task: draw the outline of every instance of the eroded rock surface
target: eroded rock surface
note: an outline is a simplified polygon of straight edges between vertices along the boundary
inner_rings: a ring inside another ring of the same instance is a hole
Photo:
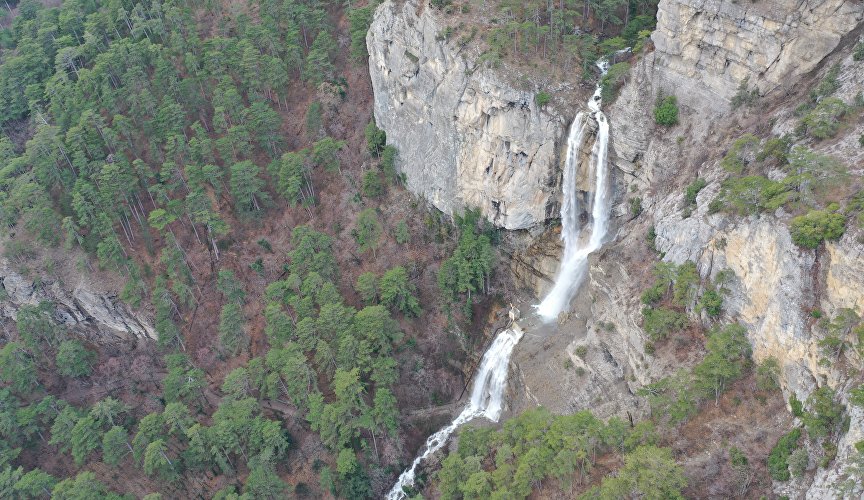
[[[737,2],[714,0],[661,0],[658,7],[657,28],[651,37],[656,47],[657,62],[669,87],[686,105],[699,109],[721,112],[727,108],[741,81],[749,77],[751,84],[757,85],[763,94],[793,84],[801,76],[813,70],[861,21],[864,10],[863,3],[851,0],[773,0],[754,2],[743,1]]]
[[[16,320],[18,309],[24,305],[37,305],[44,301],[49,301],[55,306],[54,317],[58,322],[96,342],[109,342],[114,340],[145,339],[156,339],[157,335],[149,320],[133,311],[114,295],[110,293],[92,289],[84,283],[69,289],[57,282],[41,282],[37,283],[14,270],[6,259],[1,259],[0,264],[0,285],[5,296],[0,302],[0,315],[5,318]]]
[[[374,95],[374,115],[378,126],[386,131],[388,139],[399,151],[398,168],[406,174],[408,189],[425,197],[444,213],[455,213],[466,207],[478,207],[484,216],[499,226],[509,229],[524,229],[536,226],[550,217],[557,217],[557,179],[560,143],[567,126],[563,117],[538,108],[533,93],[514,89],[492,71],[476,65],[461,54],[455,44],[440,37],[443,28],[432,11],[410,0],[399,6],[388,0],[378,7],[367,37],[370,71]]]

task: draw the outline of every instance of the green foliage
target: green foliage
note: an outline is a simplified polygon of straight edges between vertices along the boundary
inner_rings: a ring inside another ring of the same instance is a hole
[[[837,240],[844,234],[845,230],[846,219],[842,214],[829,212],[822,210],[812,210],[805,215],[799,216],[792,219],[789,229],[793,242],[799,246],[812,249],[817,248],[824,240]]]
[[[853,60],[856,61],[860,61],[864,60],[864,42],[859,42],[855,47],[853,53]]]
[[[539,91],[535,96],[535,101],[539,107],[543,107],[551,101],[551,95],[544,91]]]
[[[79,342],[75,340],[62,341],[57,351],[55,359],[58,373],[63,376],[74,377],[84,377],[89,376],[92,371],[92,364],[96,357],[95,353],[87,349]]]
[[[773,391],[779,389],[780,385],[780,366],[778,360],[774,357],[767,357],[762,363],[758,365],[756,374],[757,388],[764,391]]]
[[[664,417],[672,425],[685,421],[692,417],[697,412],[696,395],[692,385],[692,375],[684,370],[680,370],[674,374],[648,385],[638,390],[637,394],[647,398],[651,411],[652,416],[659,419]]]
[[[396,241],[399,245],[404,245],[410,242],[410,234],[408,226],[405,220],[402,220],[397,223],[395,231],[394,237]]]
[[[22,393],[26,392],[38,385],[35,363],[31,354],[21,342],[8,342],[0,351],[0,381],[9,384],[10,387],[17,392]]]
[[[470,303],[472,293],[478,291],[485,291],[487,287],[487,281],[491,276],[493,257],[490,238],[487,234],[483,234],[477,226],[480,220],[479,211],[472,211],[468,210],[463,218],[457,220],[460,232],[459,241],[453,255],[443,262],[438,272],[438,285],[445,299],[452,303],[462,294],[467,294],[467,300],[466,304]]]
[[[816,139],[826,139],[835,136],[840,126],[840,119],[848,112],[849,108],[841,99],[834,97],[829,97],[822,100],[808,113],[802,119],[802,123],[806,128],[807,133],[812,137]]]
[[[254,213],[262,210],[262,206],[269,201],[269,195],[263,191],[264,181],[259,176],[260,168],[250,161],[242,161],[231,166],[230,190],[231,194],[235,201],[235,206],[241,215],[248,216]]]
[[[565,416],[556,416],[541,407],[529,410],[509,420],[498,430],[486,428],[466,428],[460,436],[458,451],[450,453],[443,462],[438,474],[438,486],[442,498],[525,498],[531,494],[532,489],[547,477],[558,479],[567,488],[575,478],[581,482],[591,473],[595,458],[600,454],[611,450],[627,451],[639,448],[647,440],[651,440],[650,423],[642,422],[633,430],[621,420],[612,418],[607,425],[586,410]]]
[[[625,78],[629,75],[630,69],[630,64],[626,62],[619,62],[609,67],[608,72],[600,79],[601,93],[601,99],[607,104],[612,102],[616,97],[618,91],[625,82]]]
[[[323,127],[322,107],[321,103],[317,101],[313,101],[306,110],[305,121],[306,134],[309,139],[317,139],[322,135]]]
[[[746,76],[740,83],[736,92],[731,101],[731,105],[734,110],[742,106],[751,107],[760,97],[758,88],[749,89],[749,76]]]
[[[372,2],[368,5],[361,8],[353,8],[349,10],[348,15],[350,26],[349,30],[351,39],[350,48],[351,57],[358,62],[363,62],[368,56],[366,45],[366,35],[371,24],[376,3]]]
[[[805,425],[809,436],[812,438],[818,438],[827,436],[836,431],[843,419],[845,411],[845,407],[840,403],[836,401],[836,394],[829,386],[824,386],[813,391],[807,399],[806,406],[810,409],[803,414],[801,418]]]
[[[202,396],[202,391],[206,384],[205,375],[203,371],[193,366],[186,355],[178,353],[165,356],[165,359],[168,371],[163,380],[163,394],[166,401],[171,402],[179,401],[190,402]]]
[[[635,197],[628,200],[630,212],[631,217],[634,218],[640,215],[643,210],[641,197]]]
[[[787,461],[789,468],[792,477],[799,477],[803,475],[809,462],[809,454],[806,447],[801,447],[792,452]]]
[[[657,124],[664,126],[672,126],[678,124],[678,119],[679,111],[677,103],[677,98],[673,95],[659,98],[654,110],[654,117]]]
[[[70,437],[71,451],[73,457],[76,465],[80,466],[84,464],[89,454],[100,446],[102,438],[102,433],[97,420],[88,414],[78,419],[71,431]]]
[[[419,302],[415,296],[416,288],[413,283],[410,282],[405,268],[400,265],[389,270],[383,274],[378,284],[379,294],[381,299],[381,303],[393,310],[397,310],[408,316],[419,316],[420,310]]]
[[[104,463],[115,466],[119,464],[125,456],[131,452],[131,445],[128,440],[128,432],[122,427],[118,426],[114,426],[102,436],[102,459]]]
[[[379,157],[384,148],[386,143],[386,133],[382,130],[378,128],[373,120],[369,122],[365,128],[365,134],[368,153]]]
[[[849,390],[849,403],[855,406],[864,408],[864,384],[860,384],[857,388]]]
[[[357,219],[357,226],[352,233],[360,251],[365,253],[371,250],[374,254],[380,243],[380,239],[383,229],[377,217],[375,210],[371,208],[367,208],[360,212]]]
[[[739,174],[743,173],[747,167],[755,161],[756,157],[756,152],[760,142],[756,136],[751,134],[746,134],[736,140],[721,162],[721,166],[726,170],[732,173]]]
[[[63,480],[56,484],[51,493],[51,498],[58,500],[88,500],[96,498],[118,499],[119,495],[109,494],[107,488],[104,484],[97,480],[95,474],[89,471],[82,471],[74,478],[68,478]]]
[[[242,283],[238,280],[234,274],[234,272],[228,269],[220,269],[217,276],[217,288],[224,296],[228,302],[242,305],[245,300],[245,292]]]
[[[643,330],[648,334],[651,339],[655,341],[664,339],[670,334],[684,329],[689,323],[687,315],[667,308],[659,307],[646,307],[642,309],[643,321]]]
[[[372,304],[376,302],[378,295],[378,285],[377,278],[373,272],[365,272],[359,276],[354,286],[355,290],[360,296],[366,304]]]
[[[696,198],[698,194],[703,188],[707,186],[707,181],[702,178],[698,178],[687,186],[685,192],[685,202],[689,205],[696,205]]]
[[[698,303],[697,308],[700,310],[705,312],[710,318],[718,318],[722,312],[723,300],[723,296],[715,288],[708,288],[703,294]]]
[[[772,478],[778,481],[788,481],[791,476],[789,471],[788,460],[792,453],[798,446],[798,442],[801,436],[801,429],[794,429],[787,434],[781,437],[772,449],[767,460],[768,471]]]
[[[43,343],[50,347],[57,347],[64,337],[61,330],[51,316],[54,310],[53,304],[47,301],[42,301],[37,306],[23,304],[17,312],[16,323],[19,335],[29,349],[38,350]]]
[[[762,176],[747,176],[739,178],[730,178],[722,183],[720,194],[709,206],[709,211],[715,212],[721,210],[740,215],[752,215],[767,211],[773,211],[783,206],[792,199],[792,188],[784,182],[774,181]]]
[[[829,69],[824,78],[820,82],[815,89],[811,91],[810,97],[813,102],[818,102],[823,100],[834,93],[840,86],[840,83],[838,79],[839,73],[841,69],[841,65],[837,63]]]
[[[380,167],[384,174],[388,182],[392,184],[397,182],[400,178],[400,176],[397,172],[396,167],[396,161],[398,154],[398,152],[394,145],[386,145],[381,154],[381,158]],[[404,173],[402,179],[404,182]]]
[[[235,355],[248,346],[249,342],[249,338],[245,326],[245,318],[241,308],[236,302],[229,302],[223,306],[220,315],[220,321],[218,330],[220,346],[224,351]]]
[[[743,375],[745,368],[749,365],[752,349],[746,336],[746,329],[738,324],[729,324],[710,333],[707,345],[707,353],[703,361],[696,365],[693,370],[695,387],[707,394],[713,395],[716,403],[728,384]]]
[[[384,188],[380,178],[378,172],[374,170],[367,170],[362,177],[362,193],[365,198],[378,198],[383,194]]]
[[[325,137],[314,144],[312,148],[312,161],[316,166],[323,167],[326,171],[331,172],[341,171],[340,162],[338,154],[346,145],[345,141],[338,141],[330,137]]]
[[[667,448],[658,448],[654,446],[643,446],[624,456],[624,465],[618,472],[617,476],[610,476],[605,478],[599,487],[595,487],[580,497],[585,499],[592,498],[622,498],[632,495],[648,499],[683,499],[682,490],[688,485],[682,468],[678,466],[672,456],[672,450]]]

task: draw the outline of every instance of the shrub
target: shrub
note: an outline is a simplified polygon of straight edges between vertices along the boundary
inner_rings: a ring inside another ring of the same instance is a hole
[[[784,165],[788,163],[788,156],[791,145],[791,140],[785,136],[783,137],[774,137],[767,139],[763,145],[762,150],[757,154],[756,159],[758,161],[764,161],[769,158],[773,158],[777,163],[779,165]]]
[[[709,206],[709,211],[714,209],[718,211],[725,210],[740,215],[748,215],[757,214],[763,211],[772,211],[786,204],[792,196],[791,188],[782,182],[773,181],[763,176],[749,176],[740,178],[731,178],[723,182],[720,194]]]
[[[809,462],[809,455],[806,447],[801,447],[794,451],[789,457],[787,461],[792,477],[799,477],[803,475]]]
[[[804,413],[801,417],[811,438],[817,438],[826,436],[834,430],[843,419],[845,407],[842,404],[835,401],[836,394],[831,388],[824,386],[817,389],[811,393],[807,400],[807,405],[811,411]]]
[[[657,104],[654,109],[655,122],[660,125],[665,126],[672,126],[677,124],[679,111],[677,103],[677,98],[674,96],[667,96],[658,100]]]
[[[665,338],[669,333],[673,333],[682,330],[687,326],[688,322],[686,314],[680,313],[673,310],[661,307],[656,308],[650,307],[645,307],[642,312],[643,316],[643,329],[650,338],[655,341]]]
[[[631,217],[635,218],[636,217],[641,214],[643,209],[642,205],[642,201],[641,197],[629,198],[629,206]]]
[[[771,391],[779,388],[779,381],[780,369],[778,360],[773,356],[765,359],[762,363],[758,365],[756,372],[757,388],[764,391]]]
[[[791,410],[791,414],[795,417],[799,418],[804,415],[803,402],[800,401],[794,393],[791,393],[788,400]]]
[[[864,42],[860,43],[858,43],[855,47],[853,54],[853,60],[855,61],[859,61],[864,60]]]
[[[373,120],[368,123],[364,131],[369,153],[378,157],[386,144],[386,134],[384,130],[379,129]]]
[[[756,150],[760,141],[754,134],[746,134],[736,140],[721,162],[721,166],[729,172],[739,174],[743,172],[746,167],[756,159]]]
[[[780,481],[788,481],[791,476],[789,470],[788,461],[801,436],[801,429],[795,429],[780,438],[770,453],[767,462],[769,473],[773,479]]]
[[[383,185],[378,174],[375,170],[369,170],[362,176],[362,192],[364,197],[371,198],[377,198],[383,194]]]
[[[839,82],[837,78],[841,67],[839,63],[833,66],[826,74],[826,75],[816,88],[812,91],[810,96],[813,101],[816,102],[834,93],[840,86]]]
[[[749,75],[741,81],[736,92],[731,101],[731,105],[734,110],[742,106],[751,106],[759,97],[759,88],[749,89]]]
[[[700,310],[704,310],[709,317],[716,318],[719,316],[722,311],[723,300],[722,295],[713,289],[709,289],[703,294],[699,302],[699,306]]]
[[[542,92],[537,93],[535,97],[536,102],[539,107],[543,107],[551,101],[551,95],[544,91],[540,91]]]
[[[685,191],[685,200],[687,204],[692,205],[696,203],[696,198],[698,194],[703,188],[707,186],[707,180],[700,178],[698,178],[688,185]]]
[[[601,88],[601,97],[603,101],[608,103],[614,100],[617,94],[618,89],[623,85],[625,78],[629,73],[630,69],[630,64],[626,62],[621,62],[613,65],[609,68],[606,74],[602,77],[600,82]]]
[[[89,376],[92,371],[92,364],[96,357],[94,353],[75,340],[68,340],[61,343],[57,351],[55,359],[58,373],[63,376],[74,377],[82,377]]]
[[[803,117],[802,122],[810,136],[817,139],[825,139],[835,136],[839,127],[839,119],[847,112],[849,108],[841,99],[834,97],[824,99],[812,110]]]
[[[844,234],[846,221],[844,215],[821,210],[813,210],[806,214],[795,218],[791,222],[789,230],[793,241],[798,246],[811,249],[815,249],[825,240],[837,240]]]

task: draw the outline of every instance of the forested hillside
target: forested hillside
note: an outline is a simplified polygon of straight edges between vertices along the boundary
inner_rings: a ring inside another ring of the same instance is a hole
[[[456,228],[405,192],[393,165],[397,154],[371,120],[365,37],[373,6],[312,1],[258,2],[130,2],[64,1],[58,5],[26,0],[5,12],[0,70],[3,254],[11,267],[40,290],[71,286],[85,274],[116,283],[119,298],[152,322],[159,340],[135,339],[119,345],[70,328],[51,301],[23,305],[5,322],[0,344],[0,496],[18,498],[91,498],[103,495],[157,498],[282,498],[288,495],[363,498],[381,495],[425,431],[404,417],[411,411],[457,398],[477,344],[490,299],[494,232],[470,213]],[[440,278],[435,269],[448,259]]]

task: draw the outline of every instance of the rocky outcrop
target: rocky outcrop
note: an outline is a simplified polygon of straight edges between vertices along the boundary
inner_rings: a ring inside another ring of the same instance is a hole
[[[709,0],[661,0],[658,7],[657,28],[652,37],[656,50],[657,65],[668,92],[674,92],[685,105],[698,110],[720,112],[725,110],[741,81],[749,77],[751,85],[757,85],[762,94],[792,85],[803,75],[813,70],[861,21],[864,14],[864,4],[854,0],[770,0],[757,2]]]
[[[467,60],[456,45],[440,36],[444,28],[431,9],[410,1],[400,5],[387,1],[378,7],[367,37],[370,71],[374,95],[374,115],[378,126],[386,131],[388,139],[399,150],[398,169],[406,174],[408,189],[424,197],[445,213],[455,213],[466,207],[476,207],[496,225],[509,229],[535,228],[549,217],[558,217],[556,190],[560,142],[567,125],[562,117],[538,108],[533,93],[514,89],[492,71]]]
[[[115,340],[156,339],[157,334],[147,319],[131,310],[113,294],[92,289],[85,284],[69,289],[57,282],[34,281],[13,270],[5,258],[0,263],[0,291],[3,295],[0,305],[0,317],[16,320],[18,308],[24,305],[36,305],[45,301],[51,302],[54,307],[54,319],[59,323],[95,342],[105,343]]]

